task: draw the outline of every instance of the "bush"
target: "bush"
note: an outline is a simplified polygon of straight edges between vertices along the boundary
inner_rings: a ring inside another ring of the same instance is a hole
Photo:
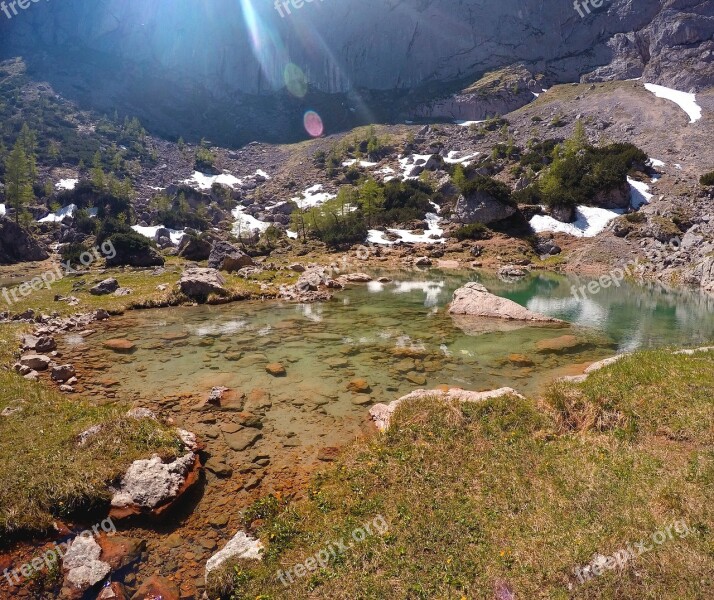
[[[216,157],[208,148],[199,147],[196,151],[195,162],[195,166],[196,170],[201,171],[210,171],[214,166]]]
[[[490,195],[495,199],[505,204],[514,205],[510,188],[505,184],[490,177],[478,175],[475,179],[466,181],[461,187],[461,192],[466,196],[481,192]]]
[[[634,213],[629,213],[625,215],[625,219],[630,223],[641,223],[646,222],[647,219],[645,214],[640,212],[632,212]]]
[[[453,235],[460,241],[471,240],[483,240],[490,239],[492,235],[491,231],[486,226],[481,223],[475,223],[466,225],[456,230]]]
[[[700,181],[701,185],[708,186],[714,186],[714,171],[712,171],[701,176]]]

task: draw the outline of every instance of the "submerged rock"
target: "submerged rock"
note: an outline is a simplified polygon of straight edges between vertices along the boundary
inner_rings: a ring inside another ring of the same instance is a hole
[[[102,548],[92,536],[79,536],[72,540],[68,549],[64,555],[62,565],[65,572],[64,580],[65,592],[65,597],[72,597],[82,593],[104,580],[110,572],[111,568],[108,563],[101,560]]]

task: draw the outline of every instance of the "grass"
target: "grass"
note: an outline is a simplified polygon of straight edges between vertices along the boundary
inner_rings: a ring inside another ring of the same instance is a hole
[[[22,411],[0,419],[0,541],[8,541],[15,536],[40,533],[49,529],[56,518],[73,519],[79,512],[105,506],[109,498],[108,484],[118,478],[134,460],[147,457],[156,452],[167,458],[174,456],[179,449],[176,435],[167,428],[149,419],[138,420],[124,417],[127,406],[97,406],[88,401],[68,397],[38,383],[30,382],[7,370],[0,370],[0,410],[21,405]],[[20,332],[20,326],[4,326],[0,331],[0,362],[9,363],[17,346],[15,335]],[[77,435],[98,423],[103,425],[101,432],[81,448],[77,442]]]
[[[185,263],[181,259],[173,258],[167,261],[165,270],[156,275],[152,269],[105,269],[101,271],[95,270],[79,275],[72,274],[55,283],[48,289],[44,287],[26,296],[10,306],[0,296],[0,311],[8,310],[16,314],[32,308],[38,314],[56,312],[62,316],[103,309],[113,313],[118,313],[136,308],[148,308],[175,305],[191,301],[178,292],[177,285]],[[261,293],[261,283],[271,283],[276,291],[281,283],[295,282],[296,277],[295,273],[266,271],[246,280],[234,274],[222,273],[226,281],[226,286],[232,298],[243,298],[258,297]],[[94,296],[89,293],[89,289],[98,282],[111,277],[116,278],[121,287],[131,288],[132,292],[129,296]],[[55,296],[74,296],[80,300],[80,304],[71,307],[68,303],[54,300]],[[26,280],[32,280],[33,274],[26,274]],[[162,291],[157,288],[162,285],[167,287]]]
[[[714,352],[682,357],[661,351],[637,354],[592,375],[584,384],[555,385],[539,400],[505,398],[474,404],[421,401],[401,406],[389,433],[353,443],[336,465],[317,478],[307,499],[275,511],[261,511],[256,530],[267,547],[263,563],[240,563],[216,576],[233,591],[224,591],[224,598],[441,599],[507,598],[494,590],[512,589],[516,598],[699,599],[714,596],[714,542],[712,537],[714,488]],[[573,570],[589,563],[596,552],[609,556],[683,519],[692,533],[666,541],[617,570],[609,570],[584,584],[578,583]],[[285,588],[275,575],[300,563],[380,515],[390,524],[387,533],[376,533]]]

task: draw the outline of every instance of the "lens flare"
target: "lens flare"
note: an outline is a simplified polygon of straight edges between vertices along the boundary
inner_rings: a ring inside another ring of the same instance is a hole
[[[301,68],[293,63],[286,64],[284,71],[284,79],[286,87],[292,95],[298,98],[302,98],[306,95],[308,87],[307,79]]]
[[[310,110],[305,113],[304,118],[304,126],[308,134],[313,137],[320,137],[324,132],[324,126],[321,118],[317,112]]]

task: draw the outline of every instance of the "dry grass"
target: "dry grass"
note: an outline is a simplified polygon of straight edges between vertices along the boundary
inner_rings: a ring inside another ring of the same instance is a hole
[[[269,549],[262,564],[235,566],[233,598],[428,599],[494,598],[497,587],[513,589],[516,598],[698,599],[714,597],[714,544],[712,540],[714,487],[714,399],[714,354],[675,357],[666,352],[647,352],[622,361],[594,375],[584,386],[557,386],[542,403],[512,397],[462,405],[431,401],[414,402],[399,409],[390,433],[352,445],[337,465],[318,477],[307,501],[295,504],[276,517],[268,519],[257,529]],[[573,570],[589,563],[595,552],[610,555],[653,534],[677,520],[685,520],[693,535],[669,540],[620,570],[611,570],[584,584],[578,584]],[[386,535],[374,535],[286,588],[276,579],[276,572],[296,565],[380,514],[391,524]]]

